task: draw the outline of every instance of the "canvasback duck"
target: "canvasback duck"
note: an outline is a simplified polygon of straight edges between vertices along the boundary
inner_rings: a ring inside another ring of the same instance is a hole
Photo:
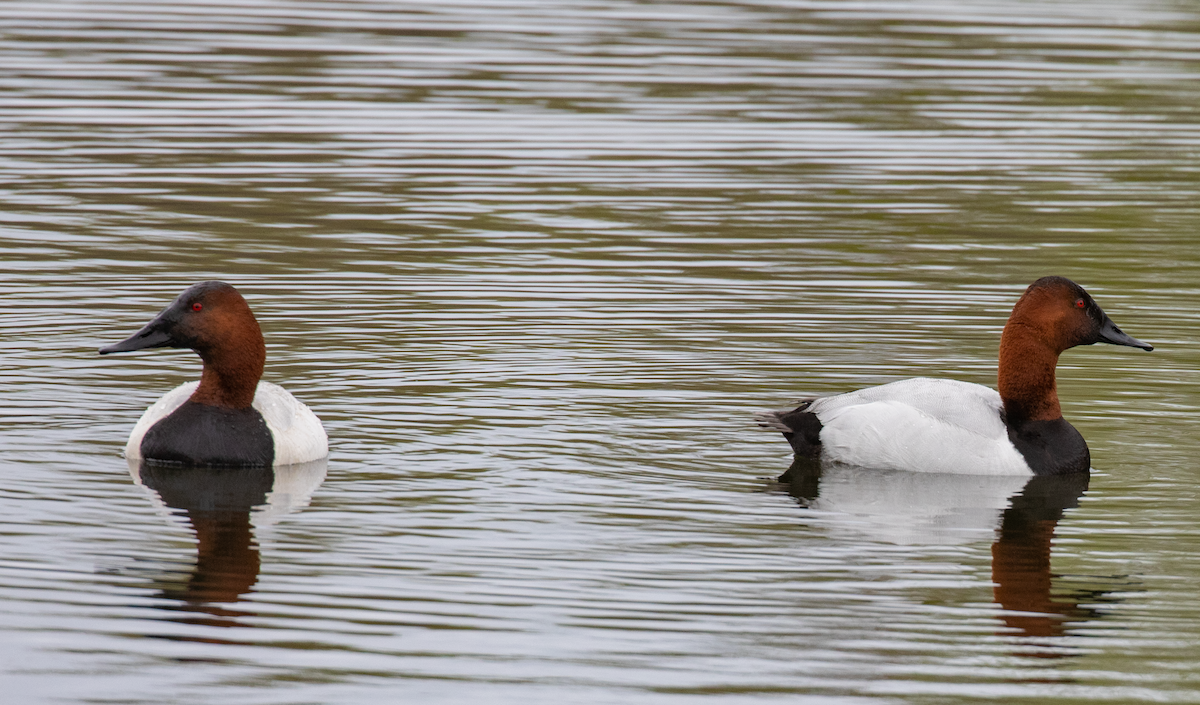
[[[804,400],[795,410],[763,413],[757,417],[761,426],[781,431],[798,456],[872,468],[962,474],[1050,475],[1090,471],[1090,452],[1081,434],[1062,417],[1054,375],[1059,355],[1071,347],[1102,342],[1150,350],[1154,347],[1122,332],[1081,286],[1064,277],[1044,277],[1032,283],[1015,305],[999,342],[998,391],[981,385],[952,380],[915,378],[833,396]]]
[[[207,281],[189,287],[139,331],[124,341],[99,349],[100,355],[161,347],[192,349],[204,362],[201,379],[177,387],[148,408],[133,429],[125,450],[128,459],[199,466],[277,466],[308,462],[328,456],[326,432],[313,412],[278,385],[260,381],[265,363],[265,345],[259,325],[244,298],[232,285],[218,281]]]

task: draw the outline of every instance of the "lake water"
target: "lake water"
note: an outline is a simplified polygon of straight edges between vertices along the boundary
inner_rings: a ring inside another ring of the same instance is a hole
[[[876,703],[1200,701],[1199,357],[1200,9],[1189,3],[1134,1],[388,2],[14,2],[0,8],[0,682],[13,703]],[[1046,273],[1077,279],[1128,333],[1156,345],[1153,353],[1101,345],[1066,352],[1058,372],[1064,412],[1090,442],[1091,480],[1012,482],[832,468],[787,486],[773,482],[792,460],[785,440],[753,425],[752,414],[796,400],[922,374],[993,384],[999,332],[1019,292]],[[154,398],[200,372],[194,354],[164,350],[100,358],[95,349],[129,336],[189,283],[211,277],[234,282],[254,307],[268,340],[267,379],[283,383],[323,419],[332,445],[329,462],[272,473],[144,473],[120,456],[131,425]]]

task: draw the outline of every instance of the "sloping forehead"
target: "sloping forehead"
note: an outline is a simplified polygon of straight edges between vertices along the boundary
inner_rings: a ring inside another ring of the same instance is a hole
[[[195,284],[186,289],[176,300],[186,302],[201,299],[212,301],[227,298],[242,299],[241,294],[232,286],[222,281],[208,281]]]
[[[1091,296],[1079,285],[1071,280],[1064,277],[1051,276],[1039,279],[1029,286],[1029,293],[1038,291],[1053,295],[1071,299],[1082,298],[1088,303],[1094,303]]]

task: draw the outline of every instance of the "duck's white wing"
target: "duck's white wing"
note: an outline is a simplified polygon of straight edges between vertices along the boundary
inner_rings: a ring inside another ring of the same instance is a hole
[[[958,381],[916,378],[815,400],[809,408],[822,422],[821,441],[826,457],[839,462],[865,467],[939,473],[997,475],[1030,475],[1031,469],[1009,439],[1000,414],[1002,405],[998,392],[987,387]]]
[[[832,419],[840,410],[875,402],[898,402],[911,407],[935,419],[952,424],[985,436],[1004,435],[1006,431],[1000,416],[1002,401],[997,391],[985,386],[954,380],[923,378],[913,378],[814,400],[810,408],[824,423],[827,417]]]
[[[263,417],[273,436],[275,447],[275,466],[310,462],[324,458],[328,455],[327,436],[320,421],[312,411],[283,388],[273,383],[260,381],[252,405]]]

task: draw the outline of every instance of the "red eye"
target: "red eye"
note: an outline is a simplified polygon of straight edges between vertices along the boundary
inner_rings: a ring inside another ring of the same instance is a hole
[[[1078,308],[1083,308],[1085,307],[1085,303],[1084,299],[1081,298],[1076,300],[1075,305]]]
[[[198,312],[202,310],[202,304],[198,302],[196,302],[191,305],[192,310]]]

